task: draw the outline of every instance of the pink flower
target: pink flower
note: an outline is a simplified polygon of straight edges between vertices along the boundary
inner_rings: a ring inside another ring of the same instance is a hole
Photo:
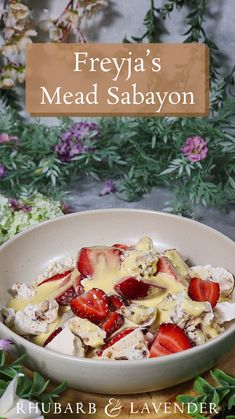
[[[188,160],[194,163],[205,159],[207,155],[208,151],[207,143],[206,142],[202,137],[198,136],[195,136],[187,138],[185,143],[181,149],[182,153],[185,155]]]
[[[117,188],[116,187],[112,180],[108,179],[106,179],[104,183],[102,191],[100,192],[100,196],[104,196],[108,194],[116,192]]]
[[[32,208],[30,206],[26,205],[23,203],[19,201],[15,198],[10,198],[9,201],[9,203],[11,207],[14,211],[19,211],[30,212]]]
[[[10,352],[12,348],[13,343],[14,345],[13,341],[12,341],[9,339],[0,339],[0,350],[7,351],[5,352]]]
[[[5,176],[6,174],[6,169],[4,165],[2,164],[0,164],[0,178]]]
[[[9,135],[6,133],[1,133],[0,136],[0,144],[12,142],[18,142],[19,138],[18,140],[18,137]]]

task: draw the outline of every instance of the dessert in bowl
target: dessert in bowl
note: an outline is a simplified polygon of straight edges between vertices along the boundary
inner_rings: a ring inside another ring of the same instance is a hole
[[[134,393],[164,388],[186,380],[211,367],[218,358],[231,347],[234,341],[235,332],[232,321],[235,316],[233,299],[234,279],[232,274],[235,270],[233,258],[235,243],[216,231],[188,219],[144,210],[103,210],[75,214],[42,224],[18,236],[0,249],[1,304],[4,325],[0,323],[1,335],[11,338],[29,354],[29,363],[32,368],[41,370],[51,378],[60,381],[66,379],[71,386],[88,391],[107,393]],[[6,293],[10,289],[11,297]],[[189,264],[185,257],[191,259]]]

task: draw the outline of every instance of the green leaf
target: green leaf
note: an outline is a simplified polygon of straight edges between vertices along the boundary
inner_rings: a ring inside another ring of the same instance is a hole
[[[210,393],[214,392],[214,387],[207,382],[206,380],[201,377],[199,377],[195,380],[193,388],[197,393],[202,394],[212,394]]]
[[[229,399],[228,402],[228,408],[231,409],[235,406],[235,391]]]
[[[234,386],[235,386],[235,378],[230,375],[226,374],[226,373],[219,369],[216,369],[211,372],[212,377],[220,384],[223,386],[228,384]]]
[[[33,379],[32,387],[30,392],[30,396],[38,396],[45,391],[49,383],[49,380],[44,379],[38,372],[34,372]]]

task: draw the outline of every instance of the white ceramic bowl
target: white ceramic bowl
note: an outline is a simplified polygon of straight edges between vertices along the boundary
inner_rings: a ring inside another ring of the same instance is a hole
[[[194,264],[211,264],[217,266],[222,266],[235,274],[235,243],[220,233],[204,225],[188,219],[166,214],[143,210],[113,209],[83,212],[67,215],[32,228],[14,238],[0,247],[0,306],[4,306],[8,298],[7,289],[16,281],[32,282],[40,271],[47,265],[50,260],[75,255],[80,247],[99,244],[110,245],[115,242],[134,243],[143,235],[150,236],[159,248],[176,247],[182,254],[190,257]],[[0,337],[13,339],[21,349],[28,354],[28,366],[35,370],[39,370],[50,379],[57,381],[67,380],[71,387],[90,392],[113,394],[127,394],[157,390],[172,386],[185,381],[211,368],[221,356],[231,348],[235,341],[235,327],[233,326],[217,338],[201,346],[179,353],[167,356],[139,361],[101,361],[89,359],[80,359],[52,352],[31,343],[17,335],[0,322]]]

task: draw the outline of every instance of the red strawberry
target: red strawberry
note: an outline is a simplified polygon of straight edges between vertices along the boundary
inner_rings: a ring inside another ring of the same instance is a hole
[[[84,288],[82,284],[81,283],[81,282],[84,278],[83,279],[82,275],[79,275],[76,279],[74,285],[74,290],[75,288],[76,295],[80,295],[84,293]]]
[[[108,298],[105,293],[101,289],[94,288],[89,291],[75,298],[70,302],[70,306],[74,314],[78,316],[89,320],[95,323],[98,323],[105,319],[109,311],[108,306]]]
[[[103,347],[101,353],[101,355],[103,351],[109,347],[110,347],[123,338],[136,329],[134,328],[129,328],[124,330],[119,333],[115,334],[112,338],[109,339]]]
[[[122,244],[116,243],[118,244],[113,244],[112,247],[114,248],[118,248],[116,249],[123,251],[120,253],[122,253],[127,250],[130,249],[130,246],[129,246]]]
[[[139,280],[134,277],[128,277],[121,282],[117,284],[116,284],[114,288],[116,292],[125,298],[132,300],[145,299],[143,298],[147,297],[152,287],[151,284],[145,282],[141,280]]]
[[[43,345],[44,347],[52,341],[62,330],[62,328],[60,327],[56,329],[49,335],[49,336],[46,340]]]
[[[91,249],[89,248],[82,248],[79,254],[77,262],[77,268],[80,273],[85,276],[92,275],[93,271],[93,265],[90,257]]]
[[[118,313],[114,312],[110,312],[106,318],[100,325],[100,326],[107,334],[107,336],[109,336],[116,332],[123,324],[124,323],[124,319],[122,315]]]
[[[119,309],[125,305],[125,304],[124,300],[120,297],[116,295],[110,295],[109,297],[108,295],[109,301],[109,306],[111,311],[115,311]]]
[[[170,323],[166,323],[161,325],[157,334],[151,346],[150,351],[150,357],[156,357],[160,356],[167,355],[178,352],[183,351],[192,347],[192,345],[189,340],[185,333],[180,327],[175,324]]]
[[[171,262],[167,257],[163,256],[160,256],[157,262],[157,273],[164,273],[175,278],[177,280],[178,280],[178,276],[176,271],[173,266]]]
[[[69,269],[71,270],[68,270],[62,273],[55,274],[55,275],[44,280],[38,284],[36,285],[39,286],[40,286],[45,283],[58,280],[63,278],[69,275],[73,270],[74,269]]]
[[[84,276],[92,276],[93,272],[94,272],[94,268],[96,265],[100,256],[104,257],[107,264],[108,265],[111,261],[116,263],[119,264],[119,252],[115,249],[108,247],[89,247],[91,248],[86,247],[81,249],[79,255],[78,254],[77,267],[78,271]]]
[[[212,307],[215,307],[218,301],[220,294],[220,290],[219,283],[207,280],[203,280],[195,277],[190,280],[188,291],[188,294],[191,299],[196,301],[209,302],[210,302]]]
[[[72,286],[66,290],[60,295],[57,297],[56,298],[57,303],[61,305],[69,305],[70,301],[76,297],[76,292],[74,288],[74,286]]]

